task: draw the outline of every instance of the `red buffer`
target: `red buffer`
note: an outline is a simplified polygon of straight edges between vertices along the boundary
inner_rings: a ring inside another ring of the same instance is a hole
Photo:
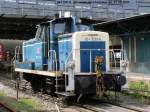
[[[0,61],[4,61],[5,59],[5,53],[4,46],[1,42],[0,45]]]

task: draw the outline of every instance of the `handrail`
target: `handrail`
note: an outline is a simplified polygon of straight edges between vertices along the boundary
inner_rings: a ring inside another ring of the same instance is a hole
[[[120,51],[122,56],[121,55],[121,60],[122,60],[126,59],[127,61],[127,57],[126,52],[124,49],[109,49],[115,51]]]
[[[54,50],[49,50],[48,53],[48,55],[52,52],[54,53],[54,57],[55,61],[54,62],[56,63],[55,68],[56,66],[56,70],[57,72],[57,60],[56,51]],[[49,59],[50,57],[49,55],[48,58],[48,60],[51,60]]]
[[[20,61],[20,55],[19,57],[20,53],[20,46],[18,46],[17,57],[18,61]]]
[[[73,53],[73,51],[84,51],[82,50],[90,51],[90,73],[92,73],[92,51],[95,51],[93,50],[98,51],[104,51],[102,50],[109,51],[105,49],[73,49],[69,54],[65,62],[65,74],[64,72],[65,76],[65,92],[68,92],[66,91],[67,83],[67,66],[69,62],[69,60],[71,56]],[[115,65],[115,69],[116,67],[116,61],[115,56],[112,57],[114,57]],[[115,54],[113,50],[112,50],[108,50],[111,51],[114,56]],[[73,61],[73,60],[72,59],[72,61]]]
[[[117,62],[115,57],[115,53],[113,49],[109,51],[113,53],[113,54],[115,65],[115,70],[116,68],[116,62]]]
[[[58,92],[57,85],[58,87],[58,81],[57,83],[58,78],[57,73],[58,70],[57,69],[58,65],[57,67],[57,58],[56,51],[54,50],[49,50],[48,52],[48,62],[50,60],[49,57],[50,58],[49,54],[52,53],[54,53],[54,58],[55,66],[55,70],[56,82],[56,92]]]
[[[19,58],[20,52],[20,46],[16,46],[15,49],[15,54],[13,58],[12,57],[12,62],[14,62],[15,61],[16,63],[16,60],[20,59]]]
[[[15,49],[15,54],[13,58],[11,60],[11,67],[12,65],[11,72],[11,81],[13,78],[13,73],[16,62],[16,60],[20,59],[19,58],[20,52],[19,54],[20,50],[20,46],[16,46]]]
[[[121,54],[120,55],[122,56],[119,57],[120,61],[119,64],[120,62],[120,68],[121,68],[121,61],[125,60],[127,63],[129,61],[127,57],[126,51],[123,49],[110,49],[114,51],[112,52],[115,53],[115,51],[119,51]],[[115,57],[115,59],[116,59],[116,58]],[[116,62],[117,64],[117,61]],[[121,70],[121,69],[120,69],[120,70]]]
[[[66,65],[69,58],[73,51],[78,51],[76,50],[82,51],[83,50],[90,51],[90,73],[92,71],[91,68],[91,64],[92,66],[91,61],[92,63],[91,56],[91,51],[95,51],[93,50],[97,51],[95,50],[100,51],[106,50],[104,51],[110,51],[111,52],[113,56],[112,57],[110,56],[112,58],[113,58],[115,65],[115,70],[117,67],[117,61],[115,55],[115,50],[120,50],[121,51],[121,55],[120,60],[124,60],[122,56],[122,54],[123,50],[121,49],[109,49],[111,50],[103,49],[74,49],[70,52],[69,56],[68,56],[66,61],[65,64]],[[65,71],[66,71],[66,70],[65,69]]]
[[[67,78],[66,76],[67,74],[67,68],[68,62],[73,52],[73,49],[69,54],[65,62],[65,92],[66,92],[67,80],[66,82]]]

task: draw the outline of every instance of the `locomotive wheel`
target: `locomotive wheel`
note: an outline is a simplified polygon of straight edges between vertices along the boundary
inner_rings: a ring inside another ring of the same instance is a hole
[[[32,88],[34,92],[43,92],[44,89],[43,88],[45,84],[45,77],[41,76],[35,76],[37,77],[33,77],[30,81]]]
[[[31,83],[32,90],[35,92],[41,92],[52,95],[55,95],[55,78],[51,78],[43,76],[28,74],[24,74],[23,77],[24,79]]]
[[[30,80],[31,86],[34,92],[38,92],[38,88],[37,83],[35,80],[31,80],[31,82]]]
[[[121,90],[121,85],[115,85],[115,91],[120,92]]]
[[[45,84],[45,77],[41,76],[37,76],[30,74],[24,74],[23,77],[24,79],[31,83],[32,90],[35,92],[38,92],[41,91],[39,92],[43,91],[43,88]]]
[[[48,94],[54,95],[55,91],[55,79],[53,78],[46,78],[44,88],[44,92]]]

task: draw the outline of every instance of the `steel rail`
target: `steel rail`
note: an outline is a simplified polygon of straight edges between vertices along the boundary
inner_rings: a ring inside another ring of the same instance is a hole
[[[4,107],[4,108],[10,112],[18,112],[12,109],[8,106],[5,104],[1,102],[0,101],[0,106]]]
[[[135,108],[129,107],[123,104],[116,103],[114,102],[115,103],[108,101],[95,99],[91,98],[93,99],[88,99],[88,101],[86,100],[85,102],[84,99],[82,103],[74,103],[75,106],[83,108],[88,109],[95,112],[112,112],[112,109],[117,112],[119,110],[122,112],[143,112],[143,109],[141,108]]]
[[[98,107],[98,105],[95,106],[91,105],[86,105],[82,104],[84,105],[80,104],[76,104],[76,106],[82,108],[87,109],[94,112],[112,112],[108,110],[101,107]],[[106,105],[115,106],[116,110],[119,108],[125,109],[125,111],[124,112],[128,111],[137,112],[143,112],[143,110],[135,109],[128,107],[127,107],[120,105],[116,105],[108,103],[105,103]],[[114,108],[113,107],[113,109],[114,109]]]

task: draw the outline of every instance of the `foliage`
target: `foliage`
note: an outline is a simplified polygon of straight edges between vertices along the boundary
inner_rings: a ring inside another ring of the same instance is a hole
[[[23,112],[34,112],[42,110],[42,106],[37,100],[29,98],[21,98],[18,100],[15,99],[6,95],[3,91],[0,91],[0,101],[9,107],[16,111]]]
[[[142,96],[146,96],[150,97],[150,84],[143,81],[138,81],[136,82],[130,82],[129,84],[129,88],[132,92],[133,90],[133,95],[138,98]]]
[[[129,89],[134,90],[140,90],[143,91],[141,90],[145,91],[149,91],[150,89],[150,85],[149,84],[144,82],[145,81],[139,81],[137,82],[130,82],[129,85]]]
[[[2,97],[6,96],[5,92],[4,91],[0,91],[0,97]]]

